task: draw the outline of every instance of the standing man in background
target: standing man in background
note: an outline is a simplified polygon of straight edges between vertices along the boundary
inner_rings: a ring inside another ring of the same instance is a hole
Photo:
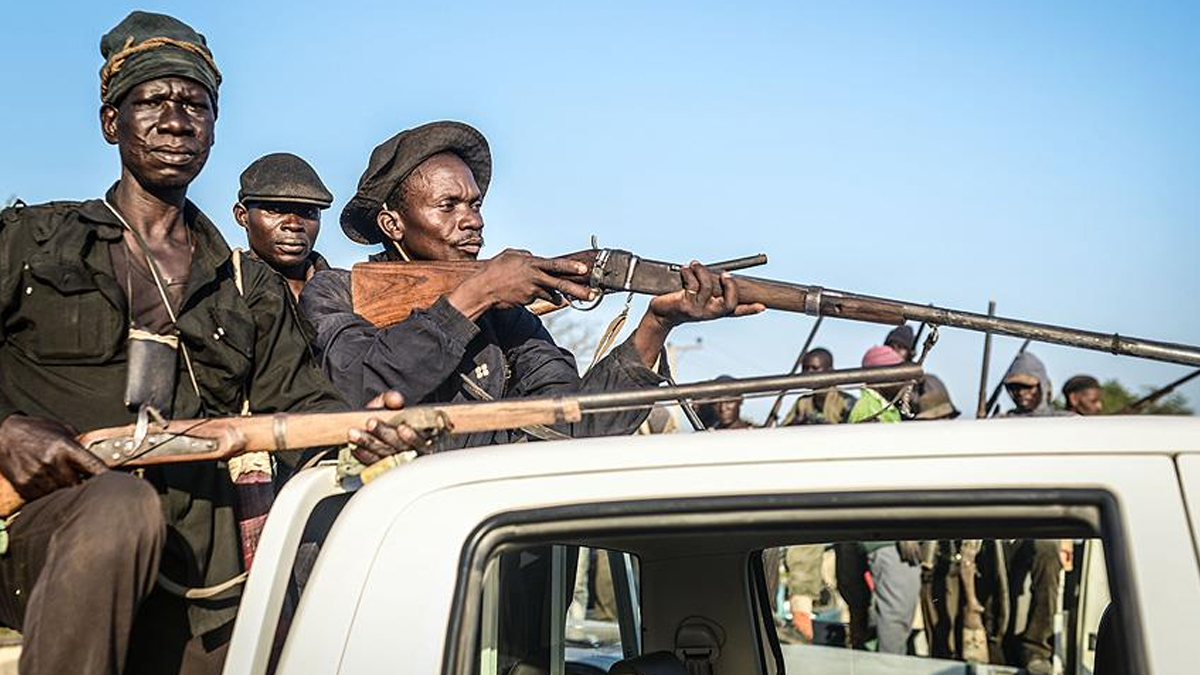
[[[781,426],[820,424],[836,424],[848,422],[849,412],[857,401],[854,396],[837,389],[818,390],[799,397],[782,422]],[[818,373],[833,370],[834,366],[833,355],[827,349],[818,347],[810,350],[801,357],[802,373]]]
[[[1067,380],[1063,387],[1063,394],[1065,401],[1065,409],[1070,412],[1084,416],[1098,415],[1103,413],[1103,404],[1100,384],[1095,378],[1088,375],[1077,375]]]

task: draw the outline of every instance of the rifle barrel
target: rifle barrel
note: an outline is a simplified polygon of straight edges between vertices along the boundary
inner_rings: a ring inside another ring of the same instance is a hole
[[[730,272],[765,265],[768,260],[766,254],[758,254],[751,256],[747,256],[705,265],[710,270],[722,272]]]
[[[976,418],[982,418],[986,417],[987,409],[987,382],[990,365],[992,345],[992,332],[989,330],[985,332],[984,346],[978,395]],[[988,304],[988,317],[995,317],[996,302],[991,299]]]
[[[1200,370],[1196,370],[1154,391],[1140,399],[1125,406],[1114,414],[1124,414],[1132,412],[1137,412],[1143,407],[1169,394],[1179,387],[1200,375]]]
[[[928,305],[920,305],[817,287],[749,277],[737,277],[750,283],[738,287],[743,302],[764,302],[768,307],[870,322],[899,325],[907,321],[919,321],[942,327],[953,327],[1033,340],[1043,342],[1185,365],[1200,366],[1200,347],[1077,329],[1029,321],[998,317]]]
[[[823,320],[824,316],[818,316],[805,341],[789,373],[794,374],[802,368],[804,356],[808,353]],[[762,426],[765,427],[772,427],[777,424],[782,403],[788,392],[786,391],[780,391],[772,406],[770,411]]]
[[[574,398],[583,414],[608,410],[648,405],[685,398],[689,399],[710,398],[717,399],[753,393],[803,389],[815,390],[839,386],[905,382],[921,379],[924,375],[922,367],[913,363],[887,367],[848,369],[815,373],[761,376],[734,380],[715,380],[675,386],[579,395]]]

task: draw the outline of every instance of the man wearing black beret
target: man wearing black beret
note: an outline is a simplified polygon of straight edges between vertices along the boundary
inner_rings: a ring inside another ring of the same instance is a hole
[[[394,326],[379,329],[353,312],[349,271],[333,270],[317,273],[302,292],[301,307],[318,332],[315,344],[328,375],[352,403],[364,401],[393,388],[411,403],[486,400],[658,385],[663,379],[652,370],[670,330],[683,323],[758,312],[763,306],[739,304],[735,285],[695,263],[682,268],[685,289],[654,298],[632,336],[580,378],[573,355],[557,346],[538,318],[524,308],[535,299],[549,299],[556,293],[587,300],[591,291],[560,276],[584,273],[581,262],[536,257],[525,251],[507,250],[485,262],[478,273],[425,310],[419,310]],[[429,261],[476,260],[484,242],[481,207],[492,173],[490,147],[481,133],[464,123],[434,122],[398,134],[375,148],[355,194],[342,212],[341,227],[357,243],[386,245],[372,260]],[[526,437],[588,436],[632,433],[647,415],[644,409],[588,416],[583,421],[550,429],[539,428],[453,436],[440,440],[442,450],[507,442]]]
[[[255,160],[241,175],[237,202],[232,209],[235,219],[246,230],[251,253],[283,276],[297,300],[306,282],[318,271],[330,268],[327,262],[313,248],[319,234],[321,212],[331,205],[333,197],[312,167],[302,158],[290,153],[272,153]]]
[[[0,557],[0,622],[23,632],[22,674],[219,673],[237,605],[243,564],[235,521],[233,486],[224,463],[200,462],[146,470],[143,478],[111,470],[75,442],[75,433],[132,423],[141,411],[178,419],[237,414],[247,402],[252,411],[339,411],[347,407],[312,359],[280,278],[259,262],[247,261],[235,275],[228,247],[213,225],[185,195],[206,162],[213,143],[220,75],[203,36],[170,16],[134,11],[102,39],[100,120],[104,138],[119,149],[122,175],[102,199],[14,207],[0,212],[0,472],[27,503],[4,523],[8,550]],[[384,426],[350,432],[369,460],[417,442],[410,429]],[[188,589],[212,588],[203,602],[184,599]],[[280,452],[279,461],[295,463],[300,457]]]

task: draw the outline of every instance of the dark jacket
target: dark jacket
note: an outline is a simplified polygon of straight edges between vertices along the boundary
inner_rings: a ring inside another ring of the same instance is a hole
[[[316,347],[324,370],[351,403],[358,406],[390,388],[401,392],[408,404],[477,401],[462,382],[464,376],[496,399],[656,386],[664,379],[644,366],[630,343],[621,344],[580,379],[573,355],[557,346],[538,318],[523,308],[487,311],[474,323],[442,298],[429,309],[414,311],[406,320],[387,328],[378,328],[353,312],[349,271],[336,269],[316,274],[301,294],[301,309],[317,331]],[[587,416],[580,422],[554,428],[576,437],[632,434],[649,413],[644,409]],[[511,442],[526,436],[516,429],[443,438],[441,450]]]
[[[108,243],[123,237],[122,224],[100,200],[13,207],[0,212],[0,419],[18,413],[60,421],[80,432],[134,422],[123,403],[126,369],[127,308],[123,284],[114,277]],[[345,403],[315,365],[288,300],[289,293],[279,276],[259,262],[243,260],[244,297],[236,290],[228,246],[212,223],[190,202],[185,212],[196,247],[177,324],[180,340],[191,351],[201,395],[198,400],[181,361],[171,416],[176,419],[237,414],[247,394],[253,412],[344,410]],[[161,494],[169,531],[163,570],[172,580],[193,587],[223,582],[242,570],[231,483],[224,463],[207,462],[177,465],[144,472]],[[192,606],[192,633],[201,634],[232,619],[236,609],[236,592],[231,599]],[[297,460],[281,452],[280,461]]]

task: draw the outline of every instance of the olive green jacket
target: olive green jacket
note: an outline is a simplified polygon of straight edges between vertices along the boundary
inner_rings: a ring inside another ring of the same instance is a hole
[[[108,243],[123,236],[122,225],[101,200],[12,207],[0,213],[0,420],[14,413],[57,420],[80,432],[134,422],[123,403],[126,369],[127,307],[123,283],[114,277]],[[243,294],[236,288],[230,250],[215,226],[189,201],[185,213],[195,246],[188,284],[176,324],[180,339],[190,352],[200,393],[198,398],[180,358],[172,419],[238,414],[246,397],[253,412],[344,410],[345,403],[313,361],[282,278],[258,261],[242,262]],[[161,493],[169,533],[161,569],[173,581],[194,587],[216,584],[239,574],[242,566],[233,489],[224,463],[206,462],[149,470],[145,474]],[[200,635],[234,618],[237,592],[191,607],[192,634]],[[279,458],[292,465],[297,456]]]

